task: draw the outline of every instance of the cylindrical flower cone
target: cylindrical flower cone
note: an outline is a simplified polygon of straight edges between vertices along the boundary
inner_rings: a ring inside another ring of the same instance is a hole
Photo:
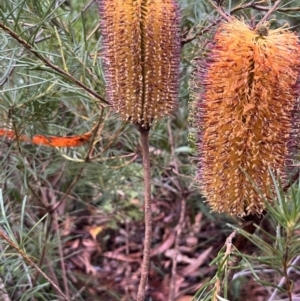
[[[102,52],[105,72],[107,97],[113,108],[120,114],[121,118],[143,126],[147,128],[151,125],[152,121],[170,114],[174,109],[178,95],[178,82],[180,55],[180,28],[179,7],[175,0],[98,0],[99,8],[103,50]]]
[[[274,186],[270,173],[271,169],[284,181],[288,179],[287,173],[298,145],[299,114],[298,109],[300,57],[300,49],[297,35],[285,28],[270,30],[264,25],[252,30],[248,25],[241,21],[234,19],[229,22],[221,24],[215,35],[208,57],[204,59],[196,61],[196,69],[192,83],[195,113],[194,120],[199,132],[198,137],[199,165],[198,180],[212,210],[238,216],[242,216],[250,214],[261,214],[264,209],[264,199],[271,199]]]

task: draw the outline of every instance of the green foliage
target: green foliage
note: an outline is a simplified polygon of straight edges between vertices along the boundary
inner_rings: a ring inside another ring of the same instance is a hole
[[[0,128],[13,130],[19,135],[25,134],[30,137],[36,134],[66,136],[83,134],[95,128],[98,132],[92,144],[73,148],[50,148],[1,137],[0,150],[0,177],[1,195],[0,232],[6,234],[14,247],[2,236],[1,243],[0,287],[2,282],[11,300],[59,300],[61,295],[54,284],[59,282],[59,288],[66,294],[66,286],[73,300],[90,300],[89,292],[80,290],[84,286],[96,287],[93,277],[66,275],[61,263],[72,255],[62,253],[61,247],[70,242],[63,234],[70,218],[84,219],[85,212],[98,226],[103,218],[107,228],[118,228],[121,221],[142,221],[143,183],[142,163],[138,132],[134,126],[120,122],[105,100],[105,83],[101,50],[101,34],[98,29],[99,17],[95,3],[86,1],[28,0],[2,0],[0,4],[0,22],[7,30],[0,29]],[[208,1],[180,0],[182,11],[182,24],[183,40],[191,40],[182,47],[181,76],[179,97],[180,105],[173,118],[163,120],[155,124],[150,135],[150,147],[153,187],[152,195],[170,202],[188,193],[188,204],[190,215],[196,215],[200,210],[213,223],[224,225],[219,215],[211,214],[199,192],[194,186],[193,174],[194,170],[189,160],[188,123],[189,82],[195,56],[206,55],[203,46],[212,37],[213,28],[203,31],[219,17]],[[295,187],[287,194],[282,194],[280,190],[267,218],[273,225],[274,233],[266,234],[260,226],[255,236],[242,233],[258,247],[257,256],[244,255],[236,251],[229,256],[224,256],[225,247],[220,251],[214,263],[218,266],[216,276],[196,294],[194,300],[212,300],[213,288],[217,280],[223,281],[230,270],[229,262],[232,257],[243,258],[230,291],[236,301],[240,291],[238,283],[245,281],[245,275],[252,273],[257,281],[267,286],[271,286],[261,270],[272,269],[278,279],[273,290],[279,296],[286,296],[287,287],[278,287],[281,278],[288,272],[299,253],[299,200],[300,188]],[[281,13],[277,14],[280,25],[287,20],[293,26],[299,26],[299,12]],[[261,11],[246,9],[239,16],[261,16]],[[230,0],[225,2],[227,12],[241,2]],[[30,265],[27,257],[49,276],[51,281],[47,280],[34,266]],[[284,7],[300,5],[300,0],[285,1]],[[112,290],[108,293],[111,300],[122,300],[120,296]],[[109,230],[101,239],[110,240]],[[263,239],[264,235],[268,237],[267,242]]]
[[[268,210],[268,214],[264,219],[263,225],[267,225],[268,231],[261,226],[256,225],[257,229],[256,234],[251,234],[234,225],[229,225],[234,231],[234,233],[242,235],[256,247],[255,254],[248,254],[239,252],[232,244],[233,233],[228,239],[216,258],[211,263],[211,265],[217,265],[217,271],[214,277],[208,282],[198,291],[193,300],[203,301],[214,300],[240,300],[242,293],[241,288],[243,287],[240,283],[247,283],[252,277],[259,287],[267,288],[270,292],[267,300],[294,300],[290,298],[297,295],[293,293],[294,287],[294,283],[297,278],[300,249],[299,233],[300,215],[299,211],[300,201],[300,184],[293,186],[288,193],[285,193],[273,177],[277,192],[271,206],[270,201],[266,200],[266,206]],[[227,299],[230,293],[231,298]]]
[[[1,227],[18,247],[55,281],[55,277],[64,293],[67,285],[71,296],[76,296],[76,301],[88,298],[68,277],[67,284],[62,284],[66,276],[60,263],[66,259],[59,246],[67,244],[62,236],[63,228],[69,217],[79,217],[87,210],[92,218],[96,220],[103,216],[107,218],[107,227],[117,228],[120,222],[135,220],[142,221],[143,185],[143,174],[138,132],[134,126],[119,121],[116,114],[112,113],[106,101],[101,51],[101,34],[98,29],[99,19],[96,3],[81,1],[4,1],[0,4],[0,22],[7,30],[0,30],[0,90],[0,128],[12,130],[19,135],[33,136],[37,134],[62,136],[79,135],[99,127],[93,144],[72,148],[50,148],[1,137],[0,174],[2,193]],[[187,85],[190,60],[186,59],[182,65],[182,77],[180,95],[182,106],[176,113],[176,117],[156,124],[150,136],[153,187],[153,194],[171,190],[178,193],[173,183],[175,177],[172,171],[174,161],[179,162],[178,177],[182,187],[189,189],[192,195],[200,195],[190,186],[192,169],[188,159],[187,124],[187,110],[188,92]],[[59,298],[58,291],[23,258],[16,249],[12,249],[3,239],[1,277],[8,294],[14,300],[53,300]],[[186,25],[190,27],[200,18],[196,1],[183,2],[184,11],[192,18]],[[55,219],[51,210],[56,208],[59,215]],[[193,7],[193,12],[188,11]]]

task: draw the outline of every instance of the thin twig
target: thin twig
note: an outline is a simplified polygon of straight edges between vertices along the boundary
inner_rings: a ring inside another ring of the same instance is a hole
[[[102,121],[101,119],[102,117],[102,110],[101,113],[101,117],[95,128],[93,130],[93,135],[91,140],[90,143],[89,149],[86,156],[82,167],[79,171],[76,176],[73,180],[71,184],[69,186],[63,197],[53,206],[49,212],[50,214],[56,210],[67,198],[74,187],[80,179],[83,173],[85,166],[86,163],[89,162],[92,150],[93,150],[94,146],[93,144],[97,134],[99,128]]]
[[[48,239],[50,235],[51,219],[50,215],[46,218],[50,218],[50,220],[46,233],[43,237],[44,238],[43,247],[40,257],[39,256],[38,266],[42,266],[46,257],[46,253],[48,245]],[[52,266],[48,265],[48,267],[49,271],[52,276],[55,275],[53,278],[54,283],[58,286],[59,284],[57,280],[56,274],[54,272],[52,268]],[[33,279],[32,283],[34,288],[38,279],[39,273],[37,270],[36,273]]]
[[[277,8],[281,1],[277,1],[271,9],[267,6],[257,5],[263,1],[251,1],[251,2],[241,5],[236,6],[236,7],[231,10],[229,15],[230,15],[238,11],[250,8],[268,12],[265,16],[261,21],[262,23],[264,19],[266,20],[275,10],[279,12],[291,12],[300,11],[300,6],[298,7],[282,8]],[[183,46],[188,43],[194,40],[198,37],[201,36],[207,32],[214,26],[221,22],[225,17],[226,21],[228,19],[228,15],[224,12],[222,12],[220,17],[213,21],[212,22],[211,20],[209,25],[205,27],[193,36],[189,37],[189,35],[186,36],[181,42],[181,46]],[[279,2],[278,4],[276,3]]]
[[[276,287],[272,294],[268,300],[269,301],[273,301],[280,289],[286,282],[287,280],[285,275],[284,277],[282,277],[279,283]],[[289,275],[292,271],[294,268],[294,267],[300,259],[300,256],[297,256],[293,261],[287,271],[287,275]]]
[[[63,284],[65,294],[70,300],[70,293],[68,283],[67,275],[64,261],[63,250],[60,233],[59,231],[58,216],[57,211],[58,210],[54,211],[52,215],[53,223],[54,228],[58,239],[58,251],[60,264],[61,268]]]
[[[12,121],[12,126],[14,130],[16,136],[17,148],[20,154],[24,160],[24,168],[26,164],[30,165],[27,161],[26,157],[23,153],[22,148],[21,150],[20,140],[18,139],[19,135],[16,125],[14,121]],[[43,206],[48,212],[49,210],[49,205],[46,200],[46,198],[44,199],[39,197],[35,190],[31,185],[29,181],[28,180],[27,184],[31,192],[35,197]],[[46,233],[45,238],[45,243],[39,260],[39,264],[36,266],[42,266],[46,252],[47,241],[50,234],[50,224]],[[52,281],[54,289],[59,295],[61,291],[58,285],[58,283],[55,278],[54,280],[52,280]],[[37,268],[36,273],[36,274],[32,282],[32,283],[34,287],[37,280],[40,273],[40,272]],[[33,175],[35,182],[38,182],[38,180],[35,173]],[[53,269],[50,266],[49,269]]]
[[[177,272],[176,274],[177,266],[177,261],[179,244],[182,231],[182,230],[184,226],[184,221],[186,206],[186,200],[183,196],[181,199],[180,206],[180,216],[178,224],[175,230],[176,238],[175,237],[174,251],[172,261],[172,266],[171,277],[169,295],[168,301],[174,301],[175,299],[176,285]]]
[[[50,221],[46,235],[45,241],[47,241],[50,232],[50,228],[53,226],[52,222],[54,223],[54,227],[56,231],[59,238],[58,226],[57,215],[57,210],[62,203],[66,200],[70,193],[73,188],[81,177],[85,166],[83,166],[77,174],[70,186],[69,186],[67,191],[63,194],[62,198],[54,205],[47,204],[46,207],[50,215]],[[65,267],[63,260],[63,252],[61,242],[59,239],[58,251],[59,251],[63,282],[66,295],[70,300],[70,295],[68,285],[66,272]],[[97,135],[97,133],[101,123],[103,110],[101,110],[101,115],[98,122],[96,126],[93,130],[93,135],[91,140],[89,149],[85,158],[84,163],[88,162],[91,153],[93,149],[93,143]],[[42,264],[46,255],[46,242],[40,258],[39,265],[43,265]],[[38,272],[35,278],[34,281],[34,284],[37,280]],[[20,148],[19,152],[22,153]],[[37,182],[37,177],[36,180]]]
[[[229,277],[227,269],[229,262],[230,256],[232,252],[233,243],[232,242],[236,235],[236,230],[234,230],[226,239],[224,246],[225,246],[225,251],[220,264],[219,269],[223,273],[218,275],[216,281],[214,285],[214,291],[212,301],[217,301],[218,299],[218,295],[220,295],[222,289],[222,293],[223,291],[225,296],[227,299],[227,285]],[[220,275],[224,274],[225,271],[225,279],[220,279]],[[223,282],[223,287],[222,285]]]
[[[284,247],[283,262],[283,273],[285,280],[286,289],[289,301],[293,301],[292,296],[292,290],[291,283],[289,277],[289,267],[288,269],[289,263],[289,257],[291,241],[292,237],[292,233],[291,229],[287,229],[286,238],[286,242]]]
[[[145,194],[144,198],[145,222],[145,234],[144,243],[143,260],[141,270],[141,276],[137,296],[137,301],[144,301],[146,294],[146,288],[150,266],[150,257],[152,234],[152,220],[151,197],[151,172],[150,167],[149,144],[149,129],[146,129],[139,125],[139,129],[141,140],[141,144],[143,160],[144,180],[144,188]]]
[[[53,261],[51,260],[47,257],[45,257],[43,261],[45,262],[45,268],[46,266],[48,276],[50,277],[57,286],[59,286],[59,282],[57,276],[55,272],[55,266],[53,265]],[[56,294],[60,294],[59,293],[55,288]],[[38,266],[42,266],[40,265],[38,264]],[[35,287],[34,283],[33,286],[34,287]],[[37,274],[38,276],[38,273]]]
[[[223,9],[222,7],[217,5],[213,0],[208,0],[212,7],[213,6],[214,8],[225,20],[230,21],[232,20],[232,17],[228,15],[227,14]]]
[[[111,146],[120,135],[120,134],[124,129],[126,125],[125,126],[125,122],[118,130],[113,137],[110,137],[109,143],[101,150],[100,154],[94,155],[92,158],[92,155],[89,159],[89,161],[92,161],[103,155],[103,153],[111,147]]]
[[[0,87],[2,87],[8,80],[16,68],[17,65],[13,63],[13,65],[12,63],[9,71],[8,71],[6,76],[2,81],[1,83],[0,81]],[[24,51],[24,49],[22,49],[18,55],[18,56],[22,56]],[[11,59],[12,60],[14,60],[13,56]]]
[[[279,8],[275,10],[278,12],[291,12],[300,11],[300,7],[291,7],[289,8]],[[264,11],[268,11],[269,9],[269,8],[265,6],[253,5],[252,8],[254,8],[258,10]]]
[[[0,231],[0,237],[6,241],[11,247],[17,251],[17,252],[29,265],[37,270],[53,287],[64,299],[65,300],[69,300],[69,299],[54,282],[31,260],[29,256],[14,243],[5,233],[1,228]]]
[[[232,246],[232,242],[234,238],[236,235],[236,231],[234,230],[226,239],[225,243],[226,249],[224,254],[224,258],[225,256],[229,256],[231,253]]]
[[[24,154],[21,148],[20,142],[21,143],[20,139],[18,138],[20,135],[17,129],[16,123],[12,120],[12,125],[16,138],[16,142],[18,151],[24,160],[24,166],[25,168],[25,163],[28,163],[26,157],[27,158]],[[28,187],[34,196],[43,206],[47,211],[49,207],[49,205],[41,199],[28,181],[27,183]],[[25,174],[24,170],[22,170],[24,173]]]
[[[78,290],[74,296],[72,296],[71,300],[77,300],[77,299],[86,288],[86,286],[84,286],[79,289],[81,290]]]
[[[79,13],[72,19],[70,23],[72,23],[77,20],[81,15],[82,17],[82,14],[86,12],[90,6],[94,3],[95,0],[92,0],[88,2],[80,11],[80,13]]]
[[[175,236],[174,251],[172,261],[172,267],[170,285],[168,301],[175,301],[176,285],[177,272],[176,274],[177,267],[177,263],[178,251],[182,230],[184,226],[184,221],[186,206],[186,199],[183,195],[183,192],[182,195],[180,203],[180,215],[178,223],[176,227],[175,232],[176,238]],[[168,121],[168,129],[169,143],[171,151],[172,159],[174,160],[173,165],[174,166],[173,170],[178,176],[179,172],[178,163],[177,163],[175,151],[175,146],[171,124],[170,118]],[[182,190],[178,178],[174,184],[175,185],[176,185],[178,189]]]
[[[255,230],[258,228],[255,226],[260,224],[265,214],[265,212],[263,212],[261,216],[253,215],[249,215],[247,216],[243,219],[241,229],[245,231],[251,235],[254,234]],[[238,252],[243,253],[248,247],[248,240],[245,236],[240,233],[238,233],[235,244],[234,245]],[[235,257],[233,261],[232,260],[233,264],[228,274],[228,283],[229,281],[230,283],[233,278],[235,270],[232,268],[238,266],[242,258],[240,257]]]
[[[38,50],[37,50],[31,45],[26,41],[23,39],[15,32],[1,22],[0,23],[0,28],[1,28],[26,49],[36,56],[38,59],[45,63],[45,65],[56,71],[58,73],[62,75],[67,79],[82,88],[97,99],[101,100],[103,104],[108,105],[108,101],[100,95],[77,79],[69,73],[63,70],[40,54]]]
[[[266,269],[254,269],[248,270],[246,269],[239,272],[235,273],[232,279],[233,280],[235,280],[241,277],[250,276],[248,275],[253,275],[253,272],[257,274],[261,273],[265,274],[269,273],[272,274],[276,272],[274,269],[270,269],[264,268]]]
[[[217,25],[217,24],[223,20],[224,19],[220,16],[215,20],[212,21],[205,27],[193,36],[191,37],[185,37],[181,42],[181,47],[182,47],[186,44],[194,40],[198,37],[201,36],[206,33],[210,31],[212,27]]]
[[[265,22],[266,21],[267,21],[270,16],[273,12],[275,12],[282,0],[277,0],[274,4],[272,8],[270,8],[270,9],[260,21],[257,25],[258,26]]]

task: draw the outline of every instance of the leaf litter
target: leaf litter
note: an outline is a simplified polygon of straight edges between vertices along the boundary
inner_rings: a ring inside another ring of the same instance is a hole
[[[78,288],[85,285],[85,293],[91,298],[102,298],[106,301],[115,300],[135,300],[141,269],[144,226],[141,221],[134,221],[118,222],[116,226],[111,224],[109,220],[103,218],[104,214],[100,216],[96,215],[81,220],[79,212],[76,216],[68,216],[61,225],[64,241],[64,252],[66,269],[72,276],[72,281]],[[212,260],[223,243],[225,236],[218,235],[220,230],[200,213],[191,218],[192,214],[187,210],[177,252],[177,262],[175,292],[176,301],[184,300],[193,296],[206,279],[212,276],[215,269],[207,265]],[[172,204],[168,201],[160,201],[153,199],[153,205],[154,219],[151,258],[151,266],[148,283],[147,294],[148,300],[161,301],[168,300],[171,275],[171,270],[176,236],[175,229],[178,223],[179,216],[177,200]],[[99,224],[100,219],[104,220],[103,224]],[[217,239],[209,240],[213,235]]]

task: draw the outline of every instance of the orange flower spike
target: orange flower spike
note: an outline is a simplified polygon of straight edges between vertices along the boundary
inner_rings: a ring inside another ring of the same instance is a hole
[[[115,110],[120,114],[121,118],[143,126],[149,128],[153,120],[158,119],[172,113],[176,106],[178,93],[178,83],[180,56],[180,26],[179,7],[175,0],[98,0],[101,30],[103,41],[103,57],[108,99]]]
[[[268,168],[276,172],[284,180],[295,155],[295,150],[299,144],[299,119],[298,109],[300,58],[300,48],[297,35],[284,28],[269,31],[265,24],[254,30],[241,21],[234,19],[227,23],[223,23],[217,30],[208,60],[203,65],[203,61],[198,61],[192,84],[193,90],[193,96],[196,102],[197,113],[194,118],[200,131],[198,139],[198,146],[200,155],[198,179],[209,204],[214,211],[240,216],[251,214],[260,214],[264,209],[263,199],[253,185],[257,187],[265,197],[269,199],[273,184]],[[200,83],[203,83],[202,92],[196,92]]]

